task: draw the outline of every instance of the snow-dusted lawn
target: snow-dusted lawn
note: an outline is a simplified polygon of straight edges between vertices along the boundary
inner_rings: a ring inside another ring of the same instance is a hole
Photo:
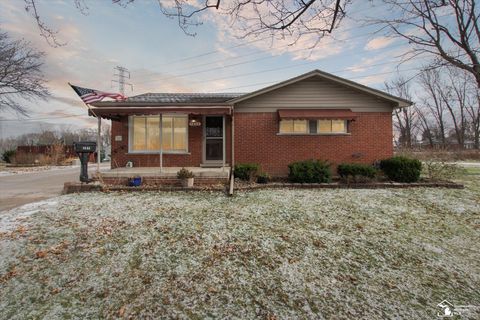
[[[0,233],[0,319],[56,318],[194,318],[285,319],[289,318],[362,319],[435,319],[438,311],[436,305],[444,299],[463,305],[480,305],[480,190],[477,176],[472,176],[467,189],[341,190],[267,190],[239,193],[232,199],[218,193],[96,193],[62,196],[51,201],[21,209],[29,212],[17,220],[12,217],[20,212],[7,213],[0,223],[5,228]],[[478,309],[470,314],[471,319],[480,317]]]

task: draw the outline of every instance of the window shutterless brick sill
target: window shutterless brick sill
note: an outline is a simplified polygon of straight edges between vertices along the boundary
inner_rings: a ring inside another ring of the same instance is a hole
[[[288,133],[278,133],[275,135],[280,136],[351,136],[351,133],[319,133],[315,134],[303,133],[292,133],[294,134]]]

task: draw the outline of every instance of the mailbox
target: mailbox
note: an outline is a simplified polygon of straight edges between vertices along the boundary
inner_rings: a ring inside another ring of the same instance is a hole
[[[90,154],[95,152],[96,150],[96,142],[87,141],[85,142],[78,142],[74,143],[74,151],[76,152],[80,159],[81,164],[80,181],[88,183],[90,181],[88,177],[88,162]]]
[[[96,142],[86,141],[88,142],[78,142],[74,143],[74,149],[76,153],[84,153],[84,152],[88,153],[92,153],[96,151]]]

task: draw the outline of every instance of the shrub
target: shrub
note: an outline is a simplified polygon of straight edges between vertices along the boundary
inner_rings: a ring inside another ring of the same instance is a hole
[[[431,159],[423,162],[423,166],[424,172],[427,177],[432,180],[449,180],[454,178],[459,174],[459,169],[457,165],[452,163],[448,163],[442,160]]]
[[[49,159],[47,164],[54,165],[60,165],[65,159],[65,146],[61,144],[54,144],[52,145],[51,145],[48,151],[47,156]]]
[[[185,168],[181,168],[177,173],[177,178],[179,179],[183,179],[194,178],[194,173]]]
[[[422,168],[422,163],[417,159],[413,159],[401,156],[398,156],[387,159],[380,161],[380,168],[389,179],[393,181],[400,182],[415,182],[419,180]]]
[[[14,160],[15,155],[16,151],[17,150],[12,149],[10,150],[5,150],[2,155],[2,160],[6,162],[7,163],[12,163]]]
[[[40,161],[38,159],[39,157],[38,156],[32,153],[20,151],[21,152],[16,152],[14,157],[13,157],[12,161],[17,164],[32,165],[36,164]]]
[[[264,184],[268,183],[269,182],[271,178],[269,174],[265,172],[261,172],[263,173],[258,174],[257,179],[257,183]]]
[[[259,171],[259,165],[255,163],[242,163],[244,164],[239,164],[235,165],[234,170],[234,176],[242,180],[249,181],[254,181],[254,180],[257,175]]]
[[[289,169],[289,179],[291,182],[304,183],[327,183],[331,181],[331,172],[330,165],[328,162],[320,160],[312,160],[314,159],[296,162],[295,162],[288,165]]]
[[[376,170],[373,166],[362,164],[348,163],[344,163],[337,166],[337,171],[340,177],[348,181],[352,178],[355,183],[360,180],[364,180],[373,179],[376,174]]]

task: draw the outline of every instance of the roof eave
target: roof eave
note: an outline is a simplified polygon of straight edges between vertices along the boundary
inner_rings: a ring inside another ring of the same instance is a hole
[[[128,107],[132,106],[136,107],[147,106],[159,106],[157,107],[166,106],[232,106],[232,104],[228,102],[206,103],[197,103],[189,102],[187,103],[183,102],[169,103],[147,102],[126,102],[106,101],[93,103],[90,105],[98,108],[105,107]]]

